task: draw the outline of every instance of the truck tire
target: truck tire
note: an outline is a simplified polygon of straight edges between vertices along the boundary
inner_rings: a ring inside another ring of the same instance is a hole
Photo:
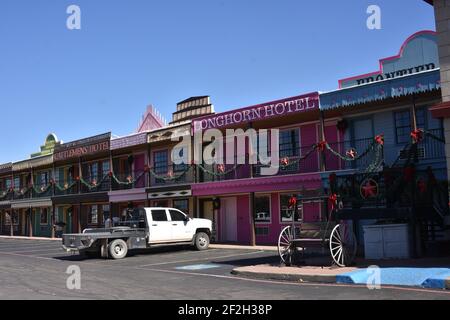
[[[128,250],[127,244],[124,240],[120,239],[117,239],[112,241],[109,245],[109,252],[110,256],[114,259],[122,259],[126,257]]]
[[[210,240],[210,239],[209,235],[203,232],[198,232],[195,237],[195,248],[199,251],[207,250],[209,246]]]

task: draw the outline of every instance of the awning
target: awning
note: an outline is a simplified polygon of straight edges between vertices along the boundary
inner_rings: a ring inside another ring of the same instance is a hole
[[[108,203],[109,201],[109,197],[107,192],[96,192],[98,193],[84,194],[70,195],[62,196],[58,196],[52,197],[52,200],[53,204],[58,205],[72,205],[84,203]]]
[[[140,188],[138,189],[133,189],[116,191],[112,191],[108,193],[109,197],[109,201],[112,203],[118,203],[132,201],[142,201],[147,199],[147,195],[146,190],[145,188]]]
[[[440,69],[433,69],[435,70],[421,72],[416,74],[381,81],[347,88],[320,94],[320,106],[321,110],[326,110],[357,105],[394,98],[427,92],[435,91],[440,89]]]
[[[51,207],[52,203],[51,199],[47,198],[44,199],[32,200],[15,201],[11,203],[11,208],[16,209],[36,208],[47,207]]]
[[[11,202],[9,201],[1,201],[0,204],[0,210],[9,209],[11,208]]]
[[[272,192],[289,191],[305,189],[316,189],[322,186],[321,176],[317,173],[308,173],[306,174],[266,177],[249,179],[245,179],[196,184],[192,185],[192,194],[195,196],[210,196],[226,194],[231,194],[257,192]]]

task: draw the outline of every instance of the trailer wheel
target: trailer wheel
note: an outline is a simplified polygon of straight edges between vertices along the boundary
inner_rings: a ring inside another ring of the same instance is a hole
[[[195,248],[200,251],[202,251],[208,249],[210,241],[209,235],[203,232],[199,232],[196,234],[195,241]]]
[[[117,239],[112,241],[109,245],[109,252],[110,256],[114,259],[122,259],[126,257],[128,250],[127,244],[124,240],[120,239]]]

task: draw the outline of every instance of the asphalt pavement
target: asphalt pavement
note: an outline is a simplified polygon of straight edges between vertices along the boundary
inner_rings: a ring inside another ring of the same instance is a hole
[[[300,283],[253,279],[232,275],[231,271],[237,267],[268,263],[276,263],[279,259],[276,252],[253,249],[243,250],[215,248],[199,252],[187,247],[167,247],[131,252],[127,258],[122,260],[109,260],[98,258],[84,258],[64,252],[59,241],[30,240],[22,239],[0,239],[0,299],[145,299],[178,300],[182,299],[219,300],[256,300],[363,299],[371,300],[386,299],[450,299],[450,291],[400,287],[384,287],[379,290],[369,290],[365,286],[332,284]],[[80,290],[73,285],[72,279],[74,269],[80,270]]]

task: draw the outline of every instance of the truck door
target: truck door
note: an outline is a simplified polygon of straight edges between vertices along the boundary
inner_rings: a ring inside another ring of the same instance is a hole
[[[168,218],[168,214],[166,209],[151,209],[151,221],[149,221],[149,228],[150,236],[149,238],[150,242],[158,242],[171,241],[172,239],[171,229],[172,225]]]
[[[186,221],[187,216],[181,212],[177,210],[169,209],[170,219],[171,217],[172,231],[172,239],[177,240],[185,240],[187,241],[192,240],[193,235],[192,226],[192,221]]]

